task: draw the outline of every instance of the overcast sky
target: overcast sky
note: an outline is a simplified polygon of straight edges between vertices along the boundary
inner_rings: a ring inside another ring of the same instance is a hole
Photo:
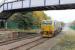
[[[44,12],[46,13],[46,14],[51,17],[55,19],[54,20],[62,21],[66,23],[67,23],[71,22],[75,20],[75,10],[49,10]]]
[[[3,0],[0,0],[0,6],[1,4],[2,2],[3,4]]]
[[[54,20],[62,21],[66,23],[71,22],[75,20],[75,10],[49,10],[44,12],[46,13],[46,14],[51,17],[55,19]],[[3,3],[3,0],[0,0],[0,4]],[[8,1],[15,1],[13,0],[5,0]]]

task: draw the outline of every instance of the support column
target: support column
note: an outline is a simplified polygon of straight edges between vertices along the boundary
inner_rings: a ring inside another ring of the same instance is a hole
[[[7,21],[5,21],[5,29],[7,29]]]
[[[0,21],[0,30],[1,28],[1,19]]]
[[[5,23],[4,25],[5,21],[6,20],[0,19],[0,29],[6,28],[5,27]]]

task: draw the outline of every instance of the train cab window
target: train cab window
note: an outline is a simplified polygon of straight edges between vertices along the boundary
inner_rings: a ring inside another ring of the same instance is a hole
[[[43,20],[42,25],[52,25],[52,21],[44,21]]]

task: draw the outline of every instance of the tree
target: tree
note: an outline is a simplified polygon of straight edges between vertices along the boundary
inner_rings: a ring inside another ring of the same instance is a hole
[[[12,15],[8,20],[8,21],[12,21],[16,23],[18,23],[18,28],[22,29],[26,29],[31,28],[35,26],[39,28],[42,20],[50,19],[43,13],[45,12],[39,11],[31,11],[29,12],[17,12]]]

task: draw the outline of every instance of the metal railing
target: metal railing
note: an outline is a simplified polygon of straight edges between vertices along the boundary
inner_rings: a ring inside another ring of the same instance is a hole
[[[32,0],[12,1],[12,2],[7,2],[2,4],[2,5],[0,5],[0,9],[1,7],[4,9],[2,11],[4,11],[4,10],[12,10],[12,9],[18,9],[18,8],[30,8],[30,7],[36,7],[36,6],[32,6]],[[43,6],[46,6],[47,2],[48,2],[48,0],[42,0],[43,1]],[[57,0],[59,6],[60,5],[60,0]],[[16,6],[17,8],[15,8],[15,3],[19,3],[19,4],[17,4],[17,6]],[[18,5],[20,5],[19,7],[17,7]],[[27,5],[24,4],[27,4]],[[34,0],[33,0],[34,1]],[[27,2],[27,3],[26,3]],[[40,3],[41,4],[41,3]],[[28,5],[28,6],[27,5]],[[40,6],[40,5],[39,6]],[[2,7],[3,6],[3,7]]]
[[[4,10],[20,9],[20,8],[32,8],[32,7],[40,7],[40,6],[43,6],[44,7],[44,6],[51,6],[51,5],[54,5],[55,6],[55,5],[59,5],[60,6],[60,5],[66,5],[66,4],[69,4],[70,5],[70,4],[75,4],[75,0],[70,0],[69,2],[68,0],[21,0],[21,1],[12,1],[12,2],[3,3],[2,5],[0,5],[0,11],[2,7],[2,11],[4,11]],[[17,3],[19,3],[17,4]],[[0,12],[1,12],[1,11]]]
[[[4,4],[12,3],[15,2],[19,2],[17,1],[13,1],[11,2],[5,2],[0,5],[0,9],[3,5],[3,9],[2,12],[4,9]]]

